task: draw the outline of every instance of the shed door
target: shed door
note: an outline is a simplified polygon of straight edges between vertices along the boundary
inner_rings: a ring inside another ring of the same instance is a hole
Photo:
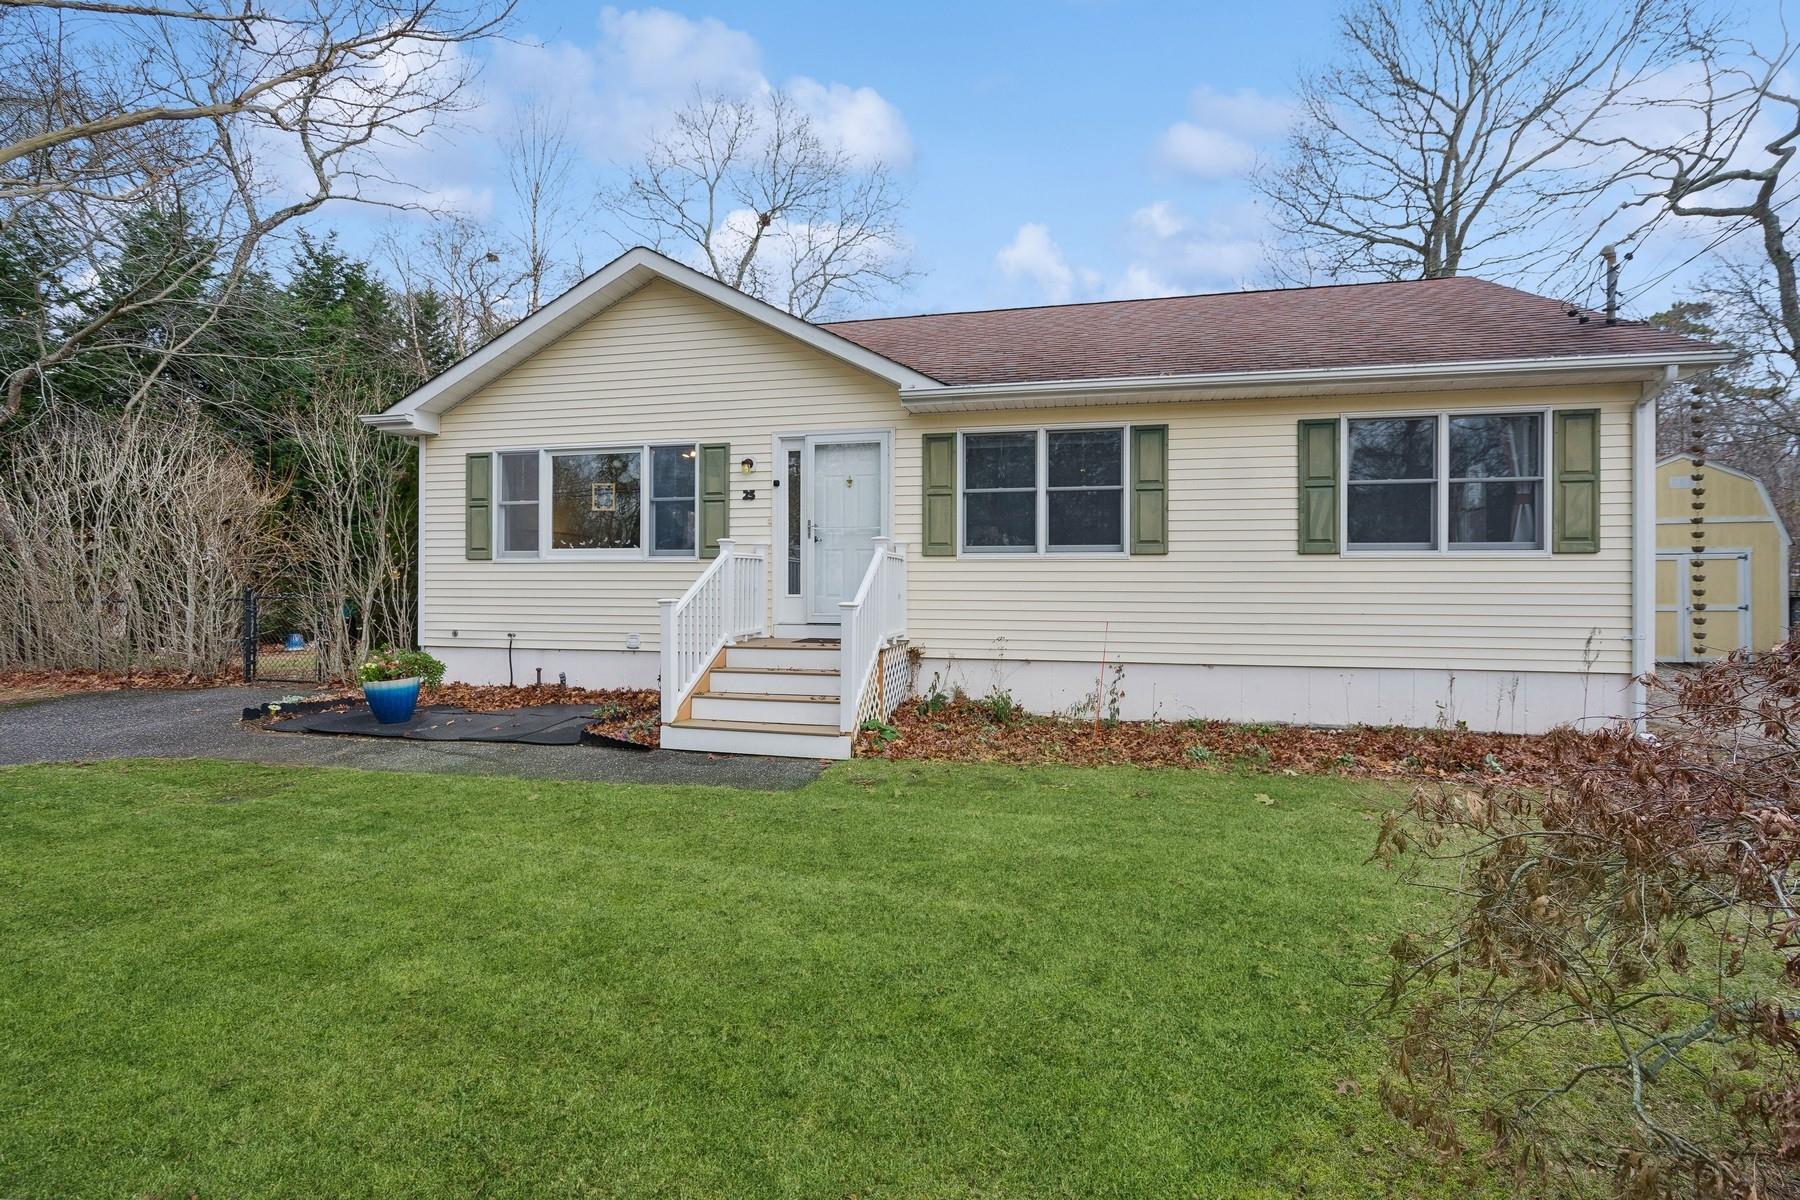
[[[1659,555],[1657,565],[1657,658],[1662,661],[1691,662],[1712,661],[1749,646],[1751,638],[1751,552],[1747,550],[1721,550],[1701,554],[1703,581],[1694,581],[1693,556],[1679,553]],[[1704,618],[1704,625],[1695,627],[1694,617]]]

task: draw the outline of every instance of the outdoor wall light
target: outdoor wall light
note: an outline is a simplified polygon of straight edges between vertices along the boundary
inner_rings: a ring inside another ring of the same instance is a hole
[[[752,458],[746,457],[740,463],[741,472],[745,475],[751,474],[754,466],[754,462]]]

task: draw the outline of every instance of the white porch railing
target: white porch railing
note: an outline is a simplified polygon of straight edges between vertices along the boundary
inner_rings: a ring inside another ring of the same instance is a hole
[[[906,634],[907,626],[907,595],[905,546],[883,536],[875,540],[875,551],[854,599],[841,602],[840,699],[839,731],[854,732],[862,697],[880,661],[882,650]]]
[[[681,598],[659,600],[661,624],[661,705],[663,722],[675,720],[681,704],[723,647],[738,639],[766,633],[768,549],[765,545],[739,545],[732,539],[720,539],[718,556]]]

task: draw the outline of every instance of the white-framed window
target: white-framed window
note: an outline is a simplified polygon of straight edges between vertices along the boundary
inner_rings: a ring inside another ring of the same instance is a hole
[[[694,554],[697,543],[698,490],[697,447],[693,445],[650,446],[651,501],[649,551],[654,556],[684,556]]]
[[[1547,524],[1544,467],[1549,423],[1543,410],[1494,412],[1376,415],[1344,418],[1344,546],[1349,552],[1534,551],[1544,549]]]
[[[698,477],[696,444],[687,443],[497,452],[500,484],[496,506],[496,544],[500,557],[591,558],[694,557],[697,551]]]
[[[1540,549],[1545,543],[1544,501],[1547,421],[1541,411],[1484,415],[1451,415],[1448,420],[1448,543],[1451,548]]]
[[[540,508],[539,494],[540,480],[539,452],[502,452],[497,455],[498,499],[495,516],[496,528],[495,546],[500,557],[535,557],[539,552]]]
[[[1124,553],[1126,440],[1123,426],[965,432],[960,435],[960,539],[962,552],[973,554]]]

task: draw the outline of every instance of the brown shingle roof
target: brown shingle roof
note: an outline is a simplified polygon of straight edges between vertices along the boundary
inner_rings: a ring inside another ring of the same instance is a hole
[[[1568,315],[1565,303],[1474,278],[1460,278],[1215,294],[844,321],[821,326],[897,362],[951,385],[1371,366],[1707,350],[1708,345],[1632,321],[1608,327],[1597,317],[1584,324]]]

